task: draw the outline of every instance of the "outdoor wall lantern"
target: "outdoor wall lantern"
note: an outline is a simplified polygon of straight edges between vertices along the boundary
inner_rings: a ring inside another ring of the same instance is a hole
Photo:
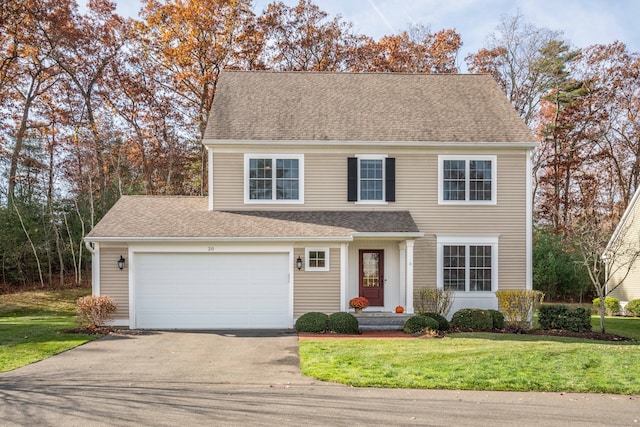
[[[302,266],[303,266],[303,262],[300,256],[299,255],[296,261],[296,266],[298,270],[301,270]]]
[[[117,262],[118,268],[121,270],[123,270],[125,265],[125,260],[122,255],[121,255],[118,261]]]

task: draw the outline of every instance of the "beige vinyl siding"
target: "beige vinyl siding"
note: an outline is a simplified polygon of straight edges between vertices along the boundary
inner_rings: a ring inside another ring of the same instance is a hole
[[[126,259],[128,251],[126,247],[106,247],[100,249],[100,292],[101,296],[109,296],[115,303],[117,308],[113,319],[129,319],[129,313],[128,265],[128,259],[125,263],[125,268],[121,271],[116,264],[122,254]]]
[[[640,260],[636,260],[625,279],[627,272],[627,268],[615,263],[611,268],[612,276],[610,289],[621,283],[618,287],[611,292],[610,296],[626,302],[636,299],[640,299]],[[628,215],[621,231],[620,236],[623,240],[624,244],[633,245],[636,249],[640,243],[640,202],[636,202]]]
[[[312,150],[292,145],[286,152],[292,154],[305,153],[305,205],[270,204],[244,205],[244,153],[215,152],[214,157],[214,209],[223,210],[245,209],[308,210],[409,210],[425,237],[416,241],[414,252],[414,287],[435,287],[436,277],[436,235],[499,235],[499,289],[524,289],[526,285],[526,208],[527,150],[523,148],[513,149],[465,149],[445,151],[437,148],[426,148],[384,147],[348,149],[334,147],[324,150]],[[447,154],[466,155],[497,155],[497,205],[438,205],[438,156]],[[396,158],[396,202],[385,204],[362,204],[347,201],[347,158],[357,154],[381,154]],[[264,153],[264,147],[245,147],[247,153]]]
[[[323,312],[329,314],[340,311],[340,248],[331,248],[329,262],[330,266],[330,270],[325,272],[321,271],[305,271],[304,267],[300,272],[294,267],[294,317],[298,317],[308,312],[315,311]],[[294,260],[299,256],[304,260],[305,254],[305,248],[301,247],[294,250]],[[317,247],[316,244],[311,245]]]

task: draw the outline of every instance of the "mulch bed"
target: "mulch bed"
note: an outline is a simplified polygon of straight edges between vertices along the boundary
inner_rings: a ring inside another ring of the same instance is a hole
[[[316,339],[376,339],[403,338],[401,339],[415,338],[413,335],[407,334],[401,331],[363,331],[359,334],[347,334],[325,333],[304,333],[302,332],[298,333],[299,340]]]
[[[401,331],[364,331],[359,334],[312,333],[298,333],[299,340],[316,339],[392,339],[401,338],[407,339],[418,338],[441,338],[442,335],[431,336],[422,334],[407,334]],[[632,342],[636,341],[630,338],[608,333],[602,333],[594,331],[588,332],[575,332],[563,330],[547,330],[533,329],[531,330],[525,330],[511,331],[507,330],[501,331],[491,331],[495,333],[520,334],[542,336],[565,337],[587,339],[599,341],[622,342]]]
[[[545,330],[533,329],[528,331],[518,332],[530,335],[555,336],[562,337],[581,338],[602,341],[625,342],[634,342],[635,340],[630,338],[608,333],[603,333],[594,331],[586,332],[575,332],[563,330]]]

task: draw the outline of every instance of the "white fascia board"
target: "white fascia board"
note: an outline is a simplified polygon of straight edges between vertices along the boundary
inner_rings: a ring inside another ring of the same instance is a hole
[[[348,242],[353,241],[353,236],[345,236],[343,237],[104,237],[84,238],[89,242]]]
[[[329,146],[338,146],[343,147],[347,146],[362,147],[380,146],[401,147],[434,147],[451,149],[462,148],[496,148],[531,149],[539,146],[539,142],[459,142],[451,141],[447,142],[435,141],[354,141],[332,140],[232,140],[204,139],[202,142],[203,145],[214,148],[222,146],[238,146],[268,144],[270,148],[281,146],[303,146],[307,147],[312,146],[324,147]]]
[[[424,232],[354,232],[350,234],[355,238],[365,238],[396,239],[415,239],[424,237]]]

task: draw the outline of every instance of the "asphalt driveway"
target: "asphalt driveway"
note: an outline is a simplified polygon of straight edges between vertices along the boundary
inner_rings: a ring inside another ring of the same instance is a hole
[[[110,425],[336,425],[552,425],[640,425],[640,397],[630,396],[548,393],[521,393],[353,388],[314,380],[301,375],[298,368],[297,337],[289,331],[263,332],[151,332],[140,335],[112,335],[40,362],[0,375],[0,425],[79,426]]]

